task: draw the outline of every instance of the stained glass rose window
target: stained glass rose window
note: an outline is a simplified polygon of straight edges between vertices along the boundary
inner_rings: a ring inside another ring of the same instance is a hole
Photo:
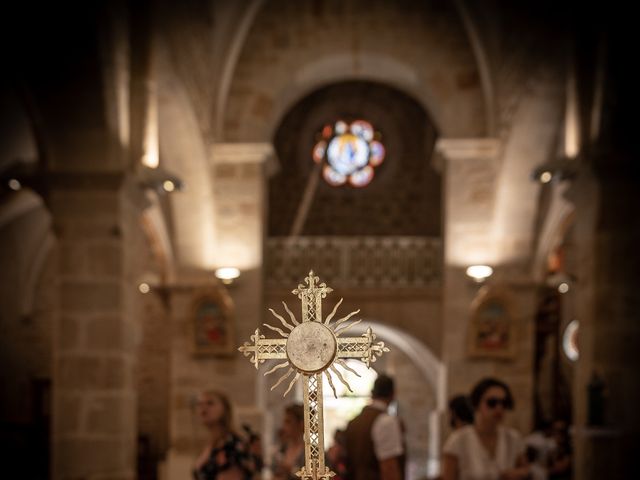
[[[340,120],[333,125],[326,125],[322,131],[322,139],[315,144],[312,153],[313,160],[317,163],[324,163],[322,170],[323,177],[331,186],[339,186],[347,183],[354,187],[364,187],[370,183],[374,175],[374,168],[378,166],[383,162],[385,155],[385,149],[382,143],[375,139],[374,129],[369,122],[362,120],[356,120],[350,123]]]

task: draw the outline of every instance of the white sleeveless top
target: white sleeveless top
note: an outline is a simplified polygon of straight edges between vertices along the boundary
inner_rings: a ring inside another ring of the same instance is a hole
[[[452,433],[445,443],[442,452],[456,457],[458,462],[458,480],[498,480],[501,472],[516,466],[517,459],[524,453],[525,446],[519,433],[512,429],[504,427],[498,427],[496,450],[495,458],[492,458],[481,442],[473,426],[468,425]]]

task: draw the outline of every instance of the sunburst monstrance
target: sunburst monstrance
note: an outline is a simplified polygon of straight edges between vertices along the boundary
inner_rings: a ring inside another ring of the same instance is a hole
[[[294,374],[284,394],[288,393],[299,378],[303,378],[304,400],[304,419],[305,465],[295,474],[303,480],[326,480],[336,475],[325,464],[323,429],[323,414],[322,373],[326,377],[337,399],[331,372],[351,391],[350,387],[335,364],[359,376],[343,359],[350,358],[361,359],[368,367],[380,356],[389,350],[382,341],[375,342],[376,336],[370,328],[359,337],[345,337],[341,335],[362,320],[349,321],[359,310],[355,311],[331,323],[343,299],[337,302],[332,311],[323,321],[322,316],[322,300],[332,290],[311,271],[304,280],[306,285],[301,284],[291,292],[302,301],[302,321],[298,321],[284,301],[283,305],[291,323],[271,309],[272,313],[288,331],[265,324],[263,325],[279,334],[284,338],[268,339],[257,328],[250,341],[238,348],[247,357],[252,355],[250,361],[257,367],[268,359],[286,360],[277,364],[263,375],[269,375],[280,369],[289,368],[271,388],[271,391]]]

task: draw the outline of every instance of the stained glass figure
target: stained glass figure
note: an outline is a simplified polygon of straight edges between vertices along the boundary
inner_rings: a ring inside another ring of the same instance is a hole
[[[350,123],[339,120],[333,125],[325,125],[322,130],[322,140],[318,141],[312,150],[312,157],[315,163],[325,163],[322,172],[323,177],[331,186],[338,186],[346,184],[359,188],[368,185],[374,177],[374,167],[378,166],[383,162],[386,152],[382,143],[374,139],[375,133],[372,125],[364,120],[356,120]]]

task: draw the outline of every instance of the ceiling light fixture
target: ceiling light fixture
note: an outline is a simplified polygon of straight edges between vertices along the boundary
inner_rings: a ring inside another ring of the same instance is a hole
[[[546,184],[554,180],[564,181],[565,180],[572,180],[576,178],[578,174],[579,162],[572,158],[564,157],[547,162],[536,167],[531,173],[531,179],[542,184]]]
[[[137,173],[140,184],[144,187],[155,191],[159,194],[166,194],[184,190],[184,182],[176,175],[162,168],[163,167],[152,168],[145,166],[140,166]]]
[[[484,281],[493,274],[493,270],[491,266],[485,265],[471,265],[466,270],[466,274],[475,281],[479,283]]]
[[[228,285],[230,284],[240,276],[240,270],[235,267],[220,267],[215,270],[214,275],[225,284]]]

